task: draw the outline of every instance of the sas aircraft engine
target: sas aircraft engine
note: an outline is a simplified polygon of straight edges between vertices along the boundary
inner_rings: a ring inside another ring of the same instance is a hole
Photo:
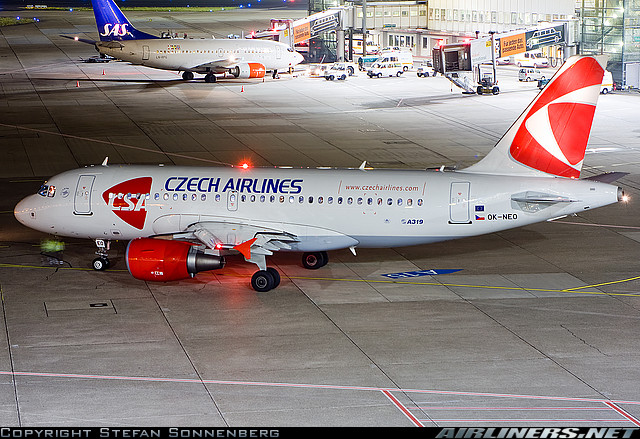
[[[241,63],[230,69],[230,73],[234,75],[237,78],[245,79],[252,78],[261,78],[265,76],[266,69],[264,65],[260,63]]]
[[[132,276],[138,279],[148,281],[171,281],[185,279],[194,276],[197,272],[222,268],[225,263],[224,257],[207,254],[199,250],[194,246],[186,242],[170,240],[147,238],[138,238],[129,242],[126,251],[126,261],[127,267]]]

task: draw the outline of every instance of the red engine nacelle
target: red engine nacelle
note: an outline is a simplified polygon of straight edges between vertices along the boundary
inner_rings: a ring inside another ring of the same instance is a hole
[[[139,238],[129,242],[126,251],[126,258],[127,267],[132,276],[138,279],[148,281],[171,281],[185,279],[191,277],[197,272],[223,268],[225,261],[223,257],[203,253],[187,242],[147,238]]]
[[[265,66],[260,63],[243,63],[237,65],[231,69],[231,73],[237,78],[247,79],[248,78],[261,78],[265,76],[266,70]]]

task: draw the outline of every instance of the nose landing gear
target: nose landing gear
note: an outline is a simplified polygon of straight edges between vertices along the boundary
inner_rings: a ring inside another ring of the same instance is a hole
[[[110,267],[110,262],[108,258],[108,251],[110,248],[110,241],[100,239],[96,239],[95,242],[98,249],[96,252],[97,257],[93,260],[92,265],[93,269],[99,271],[104,271]]]

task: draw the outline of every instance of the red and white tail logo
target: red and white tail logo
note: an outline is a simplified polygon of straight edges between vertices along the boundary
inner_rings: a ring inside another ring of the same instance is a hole
[[[579,177],[593,120],[597,100],[600,93],[605,60],[587,56],[577,56],[569,59],[511,127],[486,158],[468,169],[475,172],[516,174],[525,175],[540,171],[552,175],[575,178]]]
[[[146,208],[146,196],[151,192],[152,177],[141,177],[122,182],[104,191],[102,195],[103,199],[116,215],[128,224],[140,230],[144,228],[147,213]]]
[[[592,58],[581,58],[567,69],[561,72],[550,82],[527,112],[511,144],[510,153],[513,158],[526,166],[551,174],[568,177],[579,177],[596,106],[604,71],[598,62]]]

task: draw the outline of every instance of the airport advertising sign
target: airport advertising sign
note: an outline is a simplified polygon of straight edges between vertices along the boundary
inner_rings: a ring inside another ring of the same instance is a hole
[[[528,51],[541,48],[546,46],[563,43],[565,40],[564,24],[562,24],[557,26],[544,28],[526,32],[526,50]]]
[[[499,41],[500,43],[500,57],[506,57],[518,54],[526,51],[526,38],[525,33],[520,33],[514,35],[504,36],[500,37]]]
[[[294,44],[296,44],[300,42],[305,41],[311,38],[310,31],[310,23],[306,22],[293,28]]]
[[[548,46],[565,43],[565,24],[561,24],[554,26],[531,30],[524,32],[502,36],[497,39],[499,46],[499,57],[507,57]]]
[[[324,11],[326,12],[315,14],[310,16],[302,23],[293,27],[294,43],[298,43],[318,36],[320,33],[338,28],[341,24],[340,11]]]

